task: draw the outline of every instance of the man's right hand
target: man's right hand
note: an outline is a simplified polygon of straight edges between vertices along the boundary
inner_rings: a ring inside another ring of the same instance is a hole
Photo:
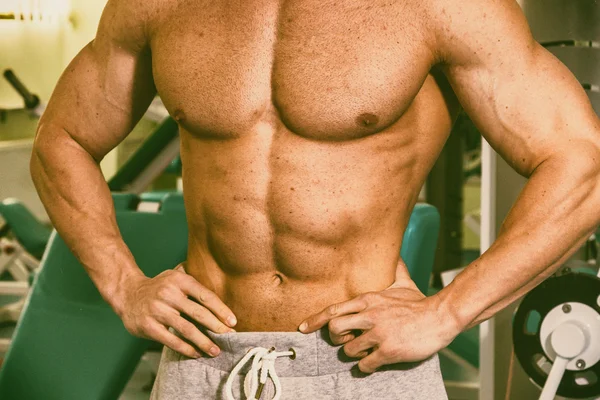
[[[221,350],[192,323],[187,320],[183,314],[215,333],[234,332],[232,328],[237,322],[233,313],[221,300],[217,295],[202,285],[194,278],[179,270],[173,270],[167,270],[153,278],[142,276],[130,279],[122,289],[123,299],[118,312],[127,330],[133,335],[159,342],[179,353],[191,358],[198,358],[202,356],[199,350],[211,356],[217,356]],[[176,330],[185,340],[169,331],[170,326]]]

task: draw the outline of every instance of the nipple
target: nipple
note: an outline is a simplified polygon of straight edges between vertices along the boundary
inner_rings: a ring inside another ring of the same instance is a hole
[[[374,126],[379,122],[379,118],[375,115],[371,113],[363,113],[356,118],[356,123],[360,126],[366,127],[370,127]]]
[[[185,120],[186,116],[183,110],[181,109],[176,109],[172,117],[179,123],[183,122]]]

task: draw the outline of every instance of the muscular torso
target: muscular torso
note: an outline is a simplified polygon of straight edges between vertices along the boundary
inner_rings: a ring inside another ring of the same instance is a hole
[[[452,125],[447,96],[429,73],[434,63],[418,2],[283,0],[223,1],[173,1],[162,2],[151,19],[151,47],[154,79],[159,93],[172,116],[180,123],[184,188],[190,235],[186,271],[220,296],[238,317],[237,331],[294,331],[303,319],[333,303],[343,301],[367,291],[383,290],[394,281],[404,229],[426,176],[442,148]]]

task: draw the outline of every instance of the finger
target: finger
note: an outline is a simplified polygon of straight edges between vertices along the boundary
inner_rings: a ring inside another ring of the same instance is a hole
[[[220,349],[193,324],[176,314],[173,314],[168,317],[164,318],[164,320],[158,320],[162,323],[173,328],[198,349],[211,356],[216,356],[220,353]]]
[[[384,365],[384,358],[381,351],[378,349],[359,361],[358,368],[364,373],[370,374],[376,371],[380,367]]]
[[[367,356],[374,347],[378,346],[378,341],[375,337],[371,332],[366,332],[359,336],[355,339],[349,342],[344,345],[344,352],[348,357],[355,358],[363,358]]]
[[[335,345],[341,345],[347,343],[356,338],[357,335],[354,333],[348,333],[341,335],[337,335],[330,332],[330,338],[331,342]]]
[[[364,313],[359,313],[357,314],[352,314],[332,319],[328,325],[330,337],[334,344],[341,344],[347,341],[343,341],[343,337],[347,337],[353,331],[363,331],[372,329],[373,325],[370,318]]]
[[[201,354],[192,346],[172,333],[164,326],[156,322],[149,331],[148,334],[149,338],[159,342],[168,347],[174,351],[190,358],[200,358]]]
[[[181,274],[180,278],[180,288],[185,294],[195,299],[202,305],[208,309],[224,323],[231,327],[235,327],[237,320],[234,314],[215,293],[209,290],[202,285],[194,278],[185,274]]]
[[[175,307],[180,311],[201,325],[216,333],[222,333],[235,332],[234,330],[219,320],[214,314],[204,307],[184,297]]]
[[[310,333],[322,328],[324,326],[332,319],[345,315],[359,312],[364,310],[367,306],[367,305],[363,297],[359,297],[345,302],[334,304],[326,308],[322,311],[308,318],[300,325],[299,330],[304,333]]]

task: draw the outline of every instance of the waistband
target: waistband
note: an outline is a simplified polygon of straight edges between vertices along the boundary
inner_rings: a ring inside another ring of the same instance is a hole
[[[326,375],[349,371],[357,364],[358,360],[347,357],[344,352],[342,346],[333,346],[329,341],[328,332],[326,328],[319,331],[308,334],[297,332],[242,332],[217,334],[207,330],[202,330],[221,350],[219,356],[212,358],[204,357],[197,360],[210,367],[229,373],[246,354],[250,350],[256,347],[261,347],[269,349],[274,347],[277,352],[287,351],[293,349],[296,355],[294,359],[287,357],[281,357],[276,360],[276,366],[277,374],[281,377],[302,377]],[[247,365],[241,372],[246,374],[251,367]]]

